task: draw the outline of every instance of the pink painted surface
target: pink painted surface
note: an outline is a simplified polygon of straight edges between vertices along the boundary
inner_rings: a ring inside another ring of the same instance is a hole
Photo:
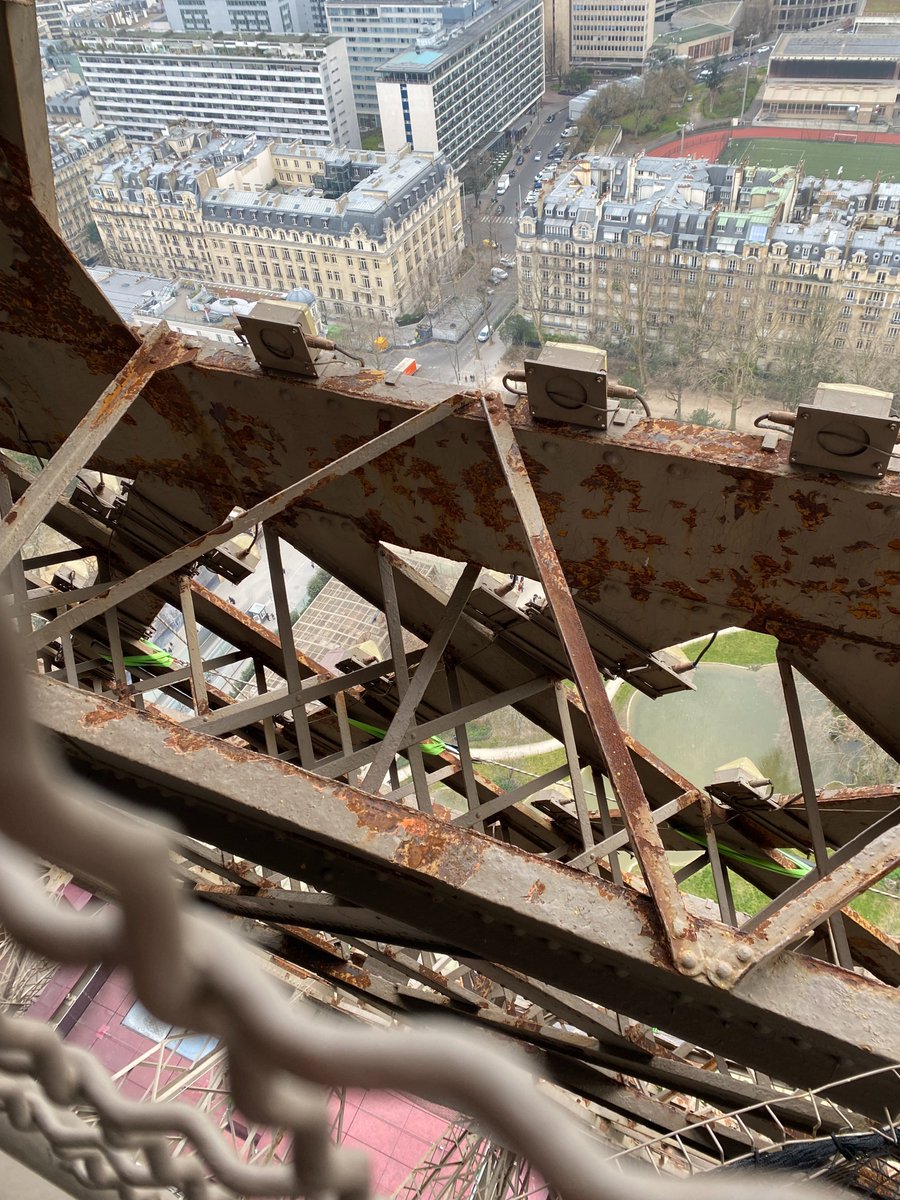
[[[396,1093],[381,1093],[353,1090],[345,1096],[341,1126],[338,1130],[339,1098],[333,1095],[328,1104],[335,1135],[344,1145],[364,1150],[370,1161],[372,1191],[381,1196],[392,1196],[421,1162],[455,1117],[452,1112]],[[125,974],[116,972],[107,980],[68,1036],[68,1042],[90,1050],[112,1075],[154,1046],[153,1040],[124,1026],[123,1021],[136,1001]],[[142,1099],[149,1093],[157,1076],[161,1088],[175,1081],[181,1072],[194,1064],[176,1052],[167,1051],[159,1068],[159,1055],[155,1052],[146,1062],[131,1069],[116,1082],[121,1091],[131,1099]],[[79,968],[59,968],[29,1010],[28,1016],[45,1019],[55,1010],[82,974]],[[184,1091],[178,1099],[188,1104],[213,1082],[206,1072],[195,1080],[195,1091]],[[232,1123],[238,1140],[247,1135],[247,1123],[235,1112]],[[68,894],[64,897],[75,907],[84,907],[82,896]],[[268,1142],[268,1134],[254,1138],[257,1147]]]

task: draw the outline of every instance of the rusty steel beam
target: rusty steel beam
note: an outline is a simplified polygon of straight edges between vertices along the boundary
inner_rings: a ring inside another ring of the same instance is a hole
[[[36,720],[61,738],[65,752],[113,792],[140,793],[142,805],[175,814],[190,835],[402,921],[413,911],[425,932],[460,945],[471,954],[515,969],[699,1044],[714,1043],[717,1052],[802,1087],[824,1084],[900,1060],[900,997],[896,990],[791,952],[774,955],[726,992],[713,987],[705,978],[681,975],[671,967],[649,899],[596,877],[530,856],[504,844],[250,752],[44,678],[34,677],[29,684]],[[885,1105],[900,1105],[900,1080],[887,1076],[841,1084],[834,1098],[879,1118]],[[705,931],[715,927],[695,917]]]
[[[501,467],[528,541],[531,556],[556,622],[584,708],[622,812],[638,862],[656,906],[672,957],[679,969],[696,970],[697,957],[687,939],[696,940],[697,935],[674,876],[657,827],[596,664],[518,444],[501,398],[489,395],[482,402]],[[574,746],[574,740],[564,728],[563,737]]]
[[[799,880],[776,900],[744,924],[742,931],[760,940],[754,952],[755,960],[778,951],[807,934],[857,896],[874,885],[900,863],[900,807],[880,819],[870,828],[847,843],[826,860],[826,871],[819,877],[813,872]]]
[[[635,643],[663,646],[733,623],[769,631],[823,663],[826,682],[853,665],[843,646],[872,658],[868,672],[853,670],[846,680],[846,710],[886,745],[900,748],[900,722],[869,702],[873,679],[887,695],[900,654],[900,604],[886,531],[900,510],[900,479],[849,482],[792,465],[786,452],[764,453],[758,437],[647,420],[617,439],[534,421],[524,410],[513,416],[553,533],[566,531],[559,544],[563,569],[582,607],[596,611]],[[262,371],[252,362],[218,348],[150,383],[135,427],[121,423],[92,464],[129,478],[160,480],[167,511],[189,524],[204,512],[217,519],[236,502],[248,507],[309,465],[332,460],[348,438],[371,436],[384,420],[400,420],[416,399],[440,399],[443,390],[418,380],[381,394],[372,375],[330,374],[314,383]],[[13,181],[0,180],[8,202],[0,235],[0,362],[6,391],[0,396],[0,442],[28,452],[16,415],[35,444],[52,449],[134,351],[132,337]],[[340,561],[353,550],[351,533],[512,571],[526,567],[528,550],[514,530],[500,472],[490,464],[484,424],[471,415],[451,420],[439,436],[422,437],[413,448],[328,489],[327,503],[309,522],[330,520],[330,559]],[[310,525],[300,509],[278,524],[282,537],[302,544]],[[835,549],[846,554],[848,568],[836,586]]]
[[[162,321],[146,338],[128,362],[105,389],[26,491],[0,521],[0,571],[6,568],[14,555],[19,552],[50,511],[60,496],[138,397],[150,379],[158,372],[175,365],[194,352],[186,350],[182,339],[170,331]]]
[[[35,653],[62,633],[70,631],[89,618],[95,616],[145,590],[161,579],[196,561],[209,551],[284,511],[301,500],[306,499],[319,488],[360,468],[441,422],[452,413],[470,405],[474,398],[465,394],[454,394],[367,441],[331,462],[206,533],[139,570],[128,578],[113,584],[104,596],[92,599],[50,622],[27,640]]]
[[[416,712],[428,685],[443,655],[453,630],[479,577],[481,569],[477,564],[467,564],[455,585],[446,607],[444,615],[432,637],[409,685],[405,690],[396,712],[371,764],[362,781],[362,788],[377,792],[383,782],[389,767],[400,747],[406,734],[415,721]]]

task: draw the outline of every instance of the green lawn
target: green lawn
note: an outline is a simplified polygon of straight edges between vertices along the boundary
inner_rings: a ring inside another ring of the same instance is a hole
[[[767,635],[741,630],[720,634],[710,649],[703,657],[703,662],[717,662],[743,666],[762,665],[774,663],[776,659],[777,640]],[[695,658],[710,639],[702,638],[682,646],[682,650],[691,659]]]
[[[750,163],[766,167],[776,167],[796,164],[802,157],[807,173],[818,176],[824,173],[834,177],[839,167],[843,166],[843,176],[848,179],[871,179],[880,171],[882,179],[900,179],[900,145],[884,145],[878,144],[765,138],[761,137],[744,140],[731,139],[720,156],[720,161],[732,163],[746,157]]]
[[[362,148],[366,150],[375,150],[373,151],[383,150],[384,146],[382,133],[380,125],[371,131],[363,135],[361,140]]]

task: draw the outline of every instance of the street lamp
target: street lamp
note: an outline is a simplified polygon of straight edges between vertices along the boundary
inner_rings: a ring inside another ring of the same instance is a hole
[[[750,69],[752,58],[752,41],[761,36],[759,32],[748,35],[748,41],[749,45],[745,77],[740,114],[737,124],[742,125],[745,111]]]
[[[681,136],[680,143],[680,157],[683,157],[684,151],[684,146],[685,132],[694,130],[694,126],[692,122],[677,122],[677,127],[679,128]]]

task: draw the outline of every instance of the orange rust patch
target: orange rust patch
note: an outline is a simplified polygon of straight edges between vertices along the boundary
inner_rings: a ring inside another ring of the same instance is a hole
[[[546,890],[546,885],[540,881],[535,881],[529,888],[525,898],[530,902],[535,902],[540,900]]]
[[[628,512],[641,512],[640,502],[641,498],[641,486],[639,481],[626,478],[619,470],[608,464],[598,464],[590,475],[580,485],[590,492],[599,493],[605,498],[605,504],[599,515],[607,517],[620,493],[628,493],[630,497]]]
[[[80,719],[80,724],[87,727],[92,727],[101,726],[110,721],[120,720],[128,715],[127,709],[118,710],[112,707],[105,707],[88,713]]]
[[[807,493],[798,490],[790,494],[789,499],[793,500],[801,519],[802,524],[806,530],[813,530],[820,526],[830,514],[828,506],[823,502],[817,499],[818,494],[815,490]]]

